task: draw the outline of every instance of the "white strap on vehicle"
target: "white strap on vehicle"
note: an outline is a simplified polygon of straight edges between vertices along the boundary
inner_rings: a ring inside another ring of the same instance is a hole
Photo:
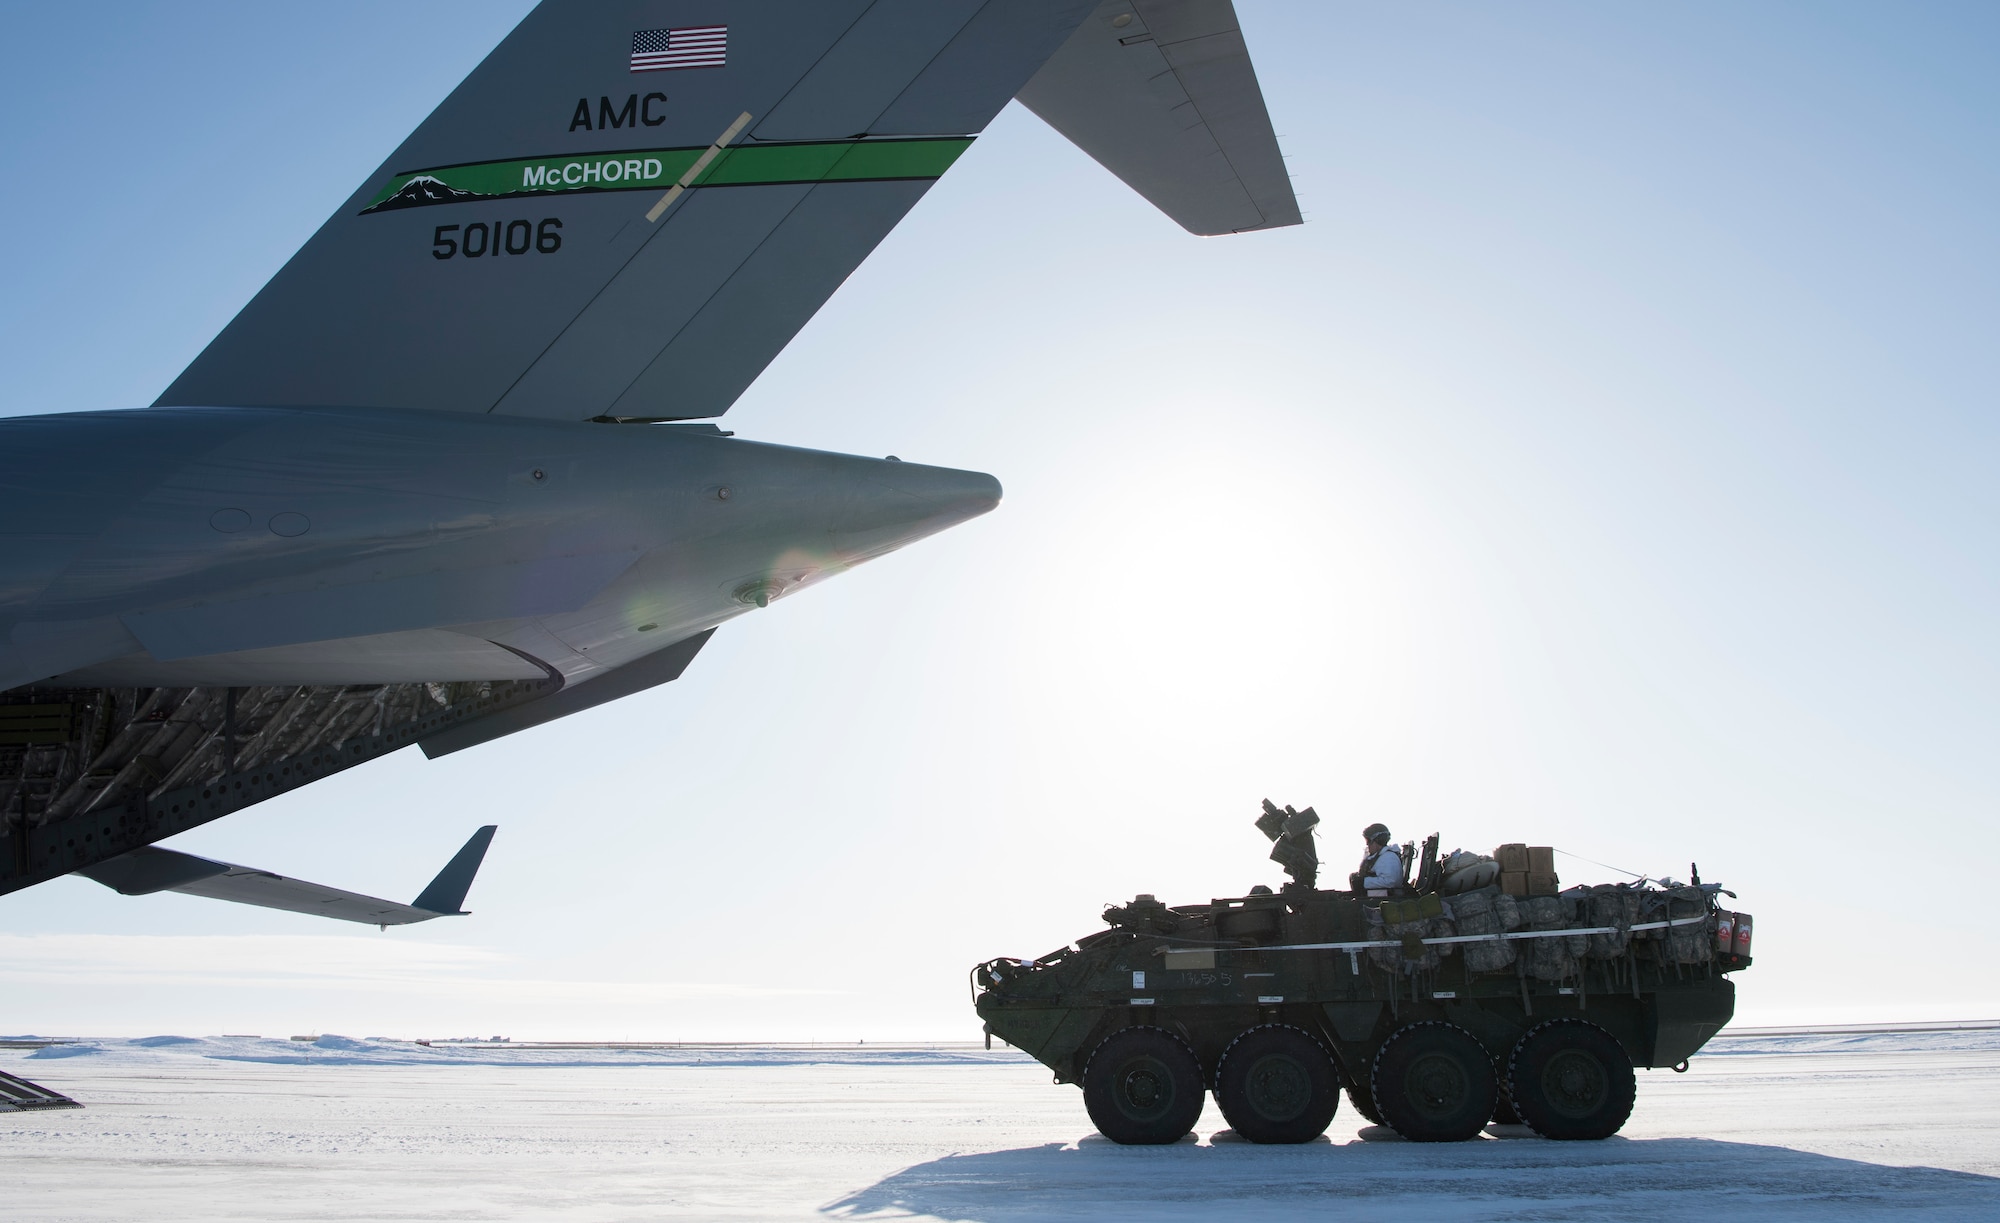
[[[1461,935],[1424,938],[1419,941],[1425,945],[1436,945],[1608,934],[1619,933],[1620,927],[1586,927],[1539,931],[1500,932],[1495,934]],[[1401,948],[1404,944],[1402,940],[1372,940],[1366,941],[1280,945],[1265,947],[1242,947],[1235,950],[1263,952],[1278,951],[1323,950],[1343,951],[1349,954],[1351,967],[1358,975],[1358,956],[1360,952],[1374,948]],[[1689,925],[1706,921],[1710,915],[1701,914],[1692,917],[1636,924],[1622,929],[1634,932]],[[1175,949],[1162,947],[1160,953]]]

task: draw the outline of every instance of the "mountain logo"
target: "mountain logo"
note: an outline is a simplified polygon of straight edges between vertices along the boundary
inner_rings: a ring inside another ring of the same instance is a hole
[[[386,198],[363,210],[363,214],[438,204],[469,201],[488,198],[483,194],[454,187],[431,175],[420,174],[411,178]]]

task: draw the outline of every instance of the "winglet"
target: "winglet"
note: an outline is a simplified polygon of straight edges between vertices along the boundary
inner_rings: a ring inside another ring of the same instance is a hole
[[[411,906],[234,864],[207,859],[157,846],[146,846],[75,872],[130,896],[169,890],[231,902],[381,926],[413,924],[443,916],[466,916],[460,908],[497,828],[487,825],[477,830]]]
[[[443,915],[466,915],[461,907],[498,826],[488,825],[478,829],[450,861],[412,903],[412,907]]]

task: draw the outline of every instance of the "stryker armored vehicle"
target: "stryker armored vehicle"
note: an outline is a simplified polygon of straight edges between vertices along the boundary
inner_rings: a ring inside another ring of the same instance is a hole
[[[1719,908],[1720,885],[1646,880],[1532,895],[1488,855],[1457,853],[1439,861],[1436,836],[1402,852],[1404,886],[1369,892],[1317,889],[1312,809],[1277,808],[1267,800],[1258,826],[1275,843],[1271,855],[1293,878],[1279,893],[1259,885],[1249,895],[1169,907],[1148,894],[1104,910],[1106,928],[1036,960],[993,958],[972,970],[975,1005],[988,1033],[1032,1055],[1064,1083],[1080,1085],[1091,1120],[1110,1140],[1130,1144],[1172,1143],[1192,1130],[1208,1090],[1239,1137],[1259,1143],[1301,1143],[1321,1135],[1334,1117],[1342,1089],[1361,1116],[1419,1142],[1475,1138],[1490,1121],[1525,1124],[1546,1138],[1599,1140],[1619,1130],[1634,1106],[1636,1066],[1678,1069],[1732,1018],[1735,992],[1728,974],[1750,966],[1751,918]]]

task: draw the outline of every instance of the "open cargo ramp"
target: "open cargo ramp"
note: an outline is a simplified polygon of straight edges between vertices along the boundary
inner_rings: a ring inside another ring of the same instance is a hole
[[[80,1108],[84,1105],[68,1097],[6,1072],[0,1070],[0,1113]]]

